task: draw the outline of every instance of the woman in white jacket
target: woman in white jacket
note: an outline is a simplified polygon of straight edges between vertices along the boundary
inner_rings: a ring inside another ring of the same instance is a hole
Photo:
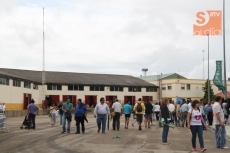
[[[57,109],[56,106],[52,105],[51,107],[50,105],[50,113],[51,125],[54,126],[56,122],[56,120],[57,110],[55,109]]]

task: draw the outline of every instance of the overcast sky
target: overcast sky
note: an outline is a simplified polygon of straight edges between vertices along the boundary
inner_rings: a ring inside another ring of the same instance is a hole
[[[148,75],[164,73],[178,73],[190,78],[203,78],[203,54],[202,50],[205,50],[205,78],[207,78],[207,56],[208,40],[206,36],[193,36],[193,25],[196,20],[196,13],[200,11],[213,10],[222,10],[222,0],[43,0],[42,2],[39,0],[0,0],[0,67],[7,68],[42,70],[42,13],[43,5],[45,8],[45,48],[46,70],[94,73],[124,74],[136,76],[142,75],[141,68],[149,68]],[[223,40],[222,36],[210,37],[210,78],[213,78],[215,70],[215,60],[223,60]],[[230,77],[230,1],[226,0],[226,53],[227,77]]]

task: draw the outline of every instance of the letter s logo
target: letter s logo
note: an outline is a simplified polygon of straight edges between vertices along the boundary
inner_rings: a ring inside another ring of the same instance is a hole
[[[198,12],[196,15],[197,19],[196,20],[196,24],[195,25],[199,26],[203,26],[207,24],[209,21],[209,14],[204,12]]]

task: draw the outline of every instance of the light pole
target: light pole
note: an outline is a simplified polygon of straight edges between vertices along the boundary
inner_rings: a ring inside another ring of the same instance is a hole
[[[224,70],[224,84],[226,91],[224,93],[224,98],[226,101],[227,97],[227,93],[228,89],[227,91],[226,75],[226,64],[225,49],[225,0],[223,0],[223,56]]]
[[[208,38],[208,102],[210,102],[210,86],[209,73],[209,34],[207,34]]]
[[[204,70],[204,54],[205,50],[203,50],[203,78],[205,81]]]

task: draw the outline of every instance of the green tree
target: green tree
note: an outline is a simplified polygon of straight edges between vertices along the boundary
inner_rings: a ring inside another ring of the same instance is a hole
[[[203,89],[204,93],[203,102],[206,103],[208,102],[208,82],[210,86],[210,101],[212,101],[216,98],[215,97],[212,87],[210,83],[210,80],[207,80],[205,84],[204,91]]]

